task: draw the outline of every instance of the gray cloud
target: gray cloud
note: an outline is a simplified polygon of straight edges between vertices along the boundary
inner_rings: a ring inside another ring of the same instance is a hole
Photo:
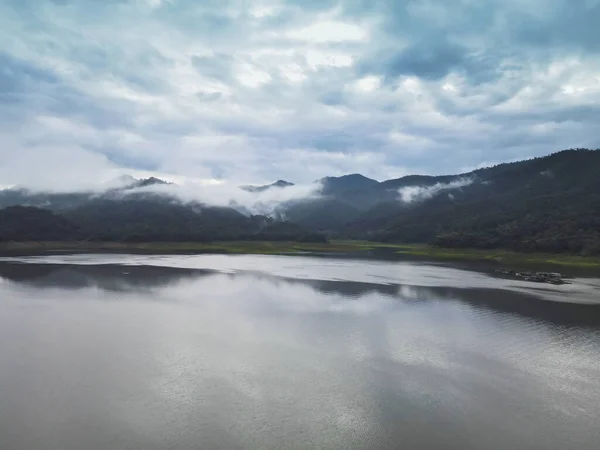
[[[34,90],[39,89],[39,85],[54,85],[59,83],[59,80],[52,72],[43,70],[5,54],[0,53],[0,66],[2,69],[0,72],[0,98],[7,101],[17,101],[18,96],[25,96]]]
[[[230,55],[220,53],[210,56],[197,56],[195,55],[191,57],[192,64],[200,74],[209,77],[222,81],[226,81],[231,82],[234,75],[234,66],[233,68],[234,60]]]
[[[417,43],[397,53],[386,51],[379,54],[372,60],[364,63],[363,73],[380,73],[387,79],[393,80],[402,75],[410,75],[429,80],[437,80],[445,76],[452,71],[466,66],[469,62],[468,49],[457,45],[444,42],[441,36],[438,43],[426,42]]]
[[[412,173],[457,172],[466,167],[545,154],[567,147],[600,147],[596,130],[600,112],[600,34],[600,2],[593,0],[493,0],[486,2],[429,0],[425,1],[324,1],[266,0],[257,1],[123,0],[92,2],[82,0],[6,0],[0,7],[0,185],[38,183],[105,177],[117,172],[147,171],[182,177],[233,179],[240,183],[262,183],[284,178],[303,183],[328,175],[358,172],[380,179]],[[49,160],[53,173],[44,172]]]

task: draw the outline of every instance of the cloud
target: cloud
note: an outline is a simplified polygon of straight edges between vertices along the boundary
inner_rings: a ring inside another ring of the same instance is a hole
[[[406,203],[410,203],[423,201],[433,197],[441,192],[447,192],[471,185],[475,181],[471,178],[460,178],[448,183],[437,183],[432,186],[408,186],[399,189],[399,197],[402,202]],[[450,192],[448,193],[449,199],[454,199],[454,195]]]
[[[317,198],[320,194],[321,187],[320,183],[314,183],[284,187],[275,187],[259,192],[250,192],[229,182],[220,182],[216,180],[210,180],[192,181],[188,180],[184,184],[156,185],[126,191],[125,195],[129,195],[144,192],[151,192],[171,196],[184,203],[196,202],[211,206],[232,207],[245,214],[257,214],[270,216],[276,214],[278,209],[287,202],[304,199]]]
[[[290,31],[287,35],[291,38],[306,41],[320,43],[352,41],[362,41],[367,39],[367,32],[358,25],[337,21],[318,21],[300,29]]]
[[[263,184],[281,178],[305,184],[322,177],[358,172],[379,179],[410,173],[451,173],[489,161],[502,161],[542,155],[568,147],[600,147],[597,125],[600,114],[600,2],[593,0],[493,0],[483,3],[468,1],[318,1],[280,0],[201,2],[189,0],[115,0],[96,2],[81,0],[7,0],[0,5],[0,184],[82,186],[88,179],[141,170],[187,178],[218,179],[236,184]]]
[[[199,56],[195,55],[191,57],[191,61],[194,68],[202,75],[222,81],[231,81],[234,69],[233,70],[234,61],[232,56],[225,54],[215,54],[217,55],[205,56]]]
[[[400,76],[415,76],[428,80],[439,80],[452,71],[466,67],[470,62],[467,49],[455,44],[444,42],[440,37],[439,44],[432,46],[430,42],[422,42],[408,47],[398,53],[389,55],[380,54],[372,61],[367,61],[365,70],[384,74],[387,79],[394,80]],[[378,64],[377,60],[383,62]]]

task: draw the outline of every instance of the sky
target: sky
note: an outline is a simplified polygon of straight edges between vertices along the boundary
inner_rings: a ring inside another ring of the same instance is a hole
[[[169,180],[223,181],[260,184],[282,179],[304,184],[325,176],[359,173],[380,180],[416,173],[431,174],[457,173],[500,162],[519,160],[574,147],[600,148],[600,0],[256,0],[1,0],[0,5],[0,186],[17,185],[60,188],[86,186],[122,174],[158,175]]]

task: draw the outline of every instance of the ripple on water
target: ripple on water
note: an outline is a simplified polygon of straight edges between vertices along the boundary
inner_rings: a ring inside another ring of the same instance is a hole
[[[332,448],[382,449],[419,448],[504,449],[508,448],[596,450],[600,437],[597,420],[600,415],[600,326],[590,306],[548,302],[496,285],[489,276],[446,267],[315,258],[162,256],[158,257],[109,255],[25,259],[28,265],[0,264],[0,400],[11,407],[0,408],[0,448],[21,449],[191,448]],[[129,267],[108,265],[117,261]]]

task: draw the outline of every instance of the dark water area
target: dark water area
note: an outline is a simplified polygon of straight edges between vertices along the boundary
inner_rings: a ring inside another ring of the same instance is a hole
[[[487,274],[457,268],[402,262],[263,256],[215,256],[67,255],[59,257],[3,259],[0,263],[0,450],[146,449],[599,449],[600,439],[600,300],[597,280],[580,279],[571,286],[545,287],[493,278]]]

